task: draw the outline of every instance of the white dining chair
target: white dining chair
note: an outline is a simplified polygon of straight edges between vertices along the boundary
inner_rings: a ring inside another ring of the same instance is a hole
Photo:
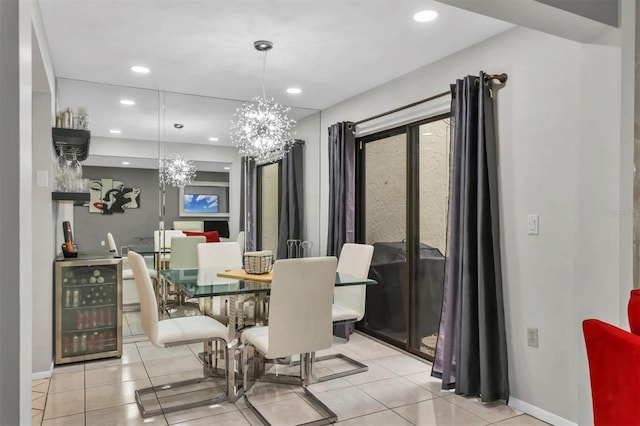
[[[171,257],[169,264],[170,269],[183,269],[198,268],[198,244],[205,243],[207,238],[203,236],[184,236],[182,237],[173,237],[171,243]]]
[[[242,269],[243,261],[240,246],[237,242],[229,242],[199,243],[197,248],[198,256],[198,268],[233,269]],[[211,297],[209,301],[208,313],[221,320],[226,320],[228,311],[228,306],[225,310],[225,305],[228,301],[227,298],[219,297]],[[244,301],[247,297],[240,297],[238,307],[242,308]],[[251,300],[253,296],[247,298]]]
[[[127,305],[127,310],[135,309],[135,307],[139,302],[139,298],[135,286],[133,272],[128,263],[128,259],[126,256],[123,260],[122,276],[123,284],[123,304]],[[110,232],[107,233],[107,240],[109,248],[109,253],[111,253],[115,256],[121,256],[121,254],[118,250],[113,234]],[[148,272],[151,279],[157,282],[157,271],[152,268],[148,268]]]
[[[349,323],[361,320],[365,314],[366,291],[366,285],[355,285],[351,286],[334,287],[334,299],[332,307],[332,321],[333,325]],[[337,267],[337,272],[347,274],[359,278],[367,278],[374,250],[374,246],[366,244],[345,243],[342,248]],[[335,353],[318,357],[312,356],[312,362],[318,362],[333,359],[340,359],[352,365],[353,368],[324,376],[314,377],[315,381],[324,381],[368,371],[368,366],[356,360],[341,353]],[[349,340],[348,332],[345,339]]]
[[[319,407],[325,416],[327,422],[336,422],[337,416],[308,390],[311,371],[311,353],[331,347],[333,339],[330,325],[333,294],[337,261],[335,256],[278,260],[274,263],[270,296],[269,325],[256,327],[245,330],[240,337],[244,345],[242,354],[243,360],[243,385],[245,392],[245,400],[248,406],[265,425],[269,423],[251,403],[249,397],[250,386],[249,381],[250,361],[254,360],[261,364],[264,359],[271,360],[301,354],[300,375],[297,381],[303,388],[305,396],[311,399],[314,406]],[[253,367],[254,374],[259,375],[263,367]]]
[[[243,263],[240,245],[236,242],[202,243],[197,245],[198,261],[198,267],[216,267],[232,269],[238,269],[242,267]]]
[[[202,236],[175,236],[171,238],[171,256],[169,262],[169,269],[193,269],[198,268],[197,245],[206,242],[206,237]],[[188,315],[201,314],[199,307],[199,302],[197,299],[185,300],[184,295],[175,289],[169,289],[165,281],[162,286],[163,298],[163,305],[167,313],[171,316],[184,316]],[[173,295],[177,302],[174,306],[167,305],[167,299]]]
[[[171,249],[172,247],[171,242],[174,237],[185,237],[185,234],[180,230],[154,230],[154,250],[156,253],[156,268],[161,269],[161,267],[166,265],[171,260]]]
[[[228,330],[224,325],[212,318],[202,315],[167,319],[160,321],[154,292],[143,257],[137,253],[130,251],[129,258],[140,298],[141,318],[142,327],[145,334],[156,347],[168,347],[203,342],[208,348],[203,373],[208,373],[212,370],[217,371],[217,353],[214,357],[212,347],[214,342],[221,344],[223,348],[227,349]],[[175,383],[159,385],[141,389],[135,390],[135,400],[143,418],[180,410],[218,403],[226,399],[228,390],[228,374],[225,375],[227,381],[221,396],[173,405],[162,401],[160,393],[167,394],[166,399],[175,398],[176,394],[168,394],[167,391],[200,384],[213,378],[209,373],[201,378],[181,381]],[[146,409],[144,395],[152,394],[151,404],[160,408]],[[225,373],[229,371],[229,353],[224,355],[225,363]],[[193,391],[198,390],[202,387],[194,387]]]

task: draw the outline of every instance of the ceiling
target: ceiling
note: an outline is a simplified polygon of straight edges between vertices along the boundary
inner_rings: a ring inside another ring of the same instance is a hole
[[[104,84],[99,85],[59,80],[58,107],[85,107],[90,111],[92,136],[171,140],[183,142],[229,144],[228,131],[231,116],[240,103],[234,100],[247,100],[261,93],[263,54],[253,48],[253,41],[264,39],[274,42],[274,49],[267,54],[265,84],[267,97],[294,108],[290,115],[298,119],[340,102],[513,27],[508,23],[429,0],[248,0],[242,1],[198,0],[39,0],[56,76],[60,78]],[[412,18],[414,12],[426,9],[438,11],[439,18],[429,23],[416,23]],[[130,94],[119,85],[136,88],[136,106],[126,109],[116,101]],[[133,65],[145,65],[152,71],[145,75],[135,74],[128,68]],[[180,133],[172,133],[172,123],[190,121]],[[303,89],[300,95],[288,95],[286,89],[293,86]],[[121,135],[109,134],[113,128],[126,128]],[[227,99],[222,101],[179,94],[187,94]],[[167,124],[159,130],[158,116]],[[219,141],[209,142],[211,136],[219,137]],[[416,93],[417,99],[429,94]],[[158,91],[174,92],[158,95]]]

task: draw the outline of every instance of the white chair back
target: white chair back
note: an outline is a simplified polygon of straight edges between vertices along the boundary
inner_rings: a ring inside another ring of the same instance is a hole
[[[315,257],[313,258],[285,259],[276,261],[273,268],[273,276],[270,295],[269,320],[269,346],[266,358],[275,358],[318,351],[332,346],[332,329],[329,325],[331,321],[333,292],[337,262],[336,257]]]
[[[109,247],[109,251],[116,254],[117,255],[118,254],[117,247],[113,236],[109,231],[107,234],[107,239]]]
[[[201,243],[197,245],[198,261],[198,267],[220,267],[234,269],[242,268],[243,263],[242,256],[239,244],[236,242],[219,242],[215,243]]]
[[[175,230],[188,231],[200,232],[204,232],[204,221],[173,221],[173,227]]]
[[[129,262],[134,275],[140,303],[141,319],[142,327],[145,334],[154,345],[158,345],[158,323],[159,319],[158,315],[157,302],[155,294],[146,264],[143,257],[134,251],[128,251]]]
[[[171,250],[171,241],[173,237],[183,237],[186,235],[180,230],[166,230],[162,231],[158,230],[154,230],[154,250],[158,252],[162,249]]]
[[[245,248],[245,231],[240,231],[237,236],[237,238],[236,240],[239,245],[241,250],[241,254],[244,254]]]
[[[345,243],[342,248],[337,268],[337,272],[345,273],[360,278],[366,278],[368,275],[374,249],[372,245],[349,243]],[[365,314],[366,285],[356,285],[358,286],[336,287],[334,290],[334,304],[342,306],[353,311],[358,312],[358,322]]]
[[[198,268],[198,262],[197,245],[206,242],[206,237],[202,236],[187,236],[183,237],[173,237],[171,243],[171,256],[169,264],[171,269],[177,269]]]

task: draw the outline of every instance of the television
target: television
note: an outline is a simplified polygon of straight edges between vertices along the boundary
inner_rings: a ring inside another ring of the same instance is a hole
[[[183,208],[185,213],[198,214],[204,214],[219,213],[219,197],[215,194],[183,194]]]
[[[192,183],[179,188],[179,217],[208,217],[229,218],[229,182],[216,182],[194,181]]]

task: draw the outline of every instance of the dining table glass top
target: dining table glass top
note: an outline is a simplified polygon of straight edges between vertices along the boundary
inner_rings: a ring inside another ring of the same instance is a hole
[[[257,281],[251,277],[238,279],[218,276],[219,273],[225,273],[226,268],[193,268],[191,269],[165,269],[158,271],[162,277],[172,284],[176,285],[188,296],[194,298],[256,293],[268,293],[271,288],[271,282]],[[336,272],[335,286],[370,285],[378,283],[370,278],[359,278],[348,274]],[[257,275],[256,278],[264,280],[263,276]]]

